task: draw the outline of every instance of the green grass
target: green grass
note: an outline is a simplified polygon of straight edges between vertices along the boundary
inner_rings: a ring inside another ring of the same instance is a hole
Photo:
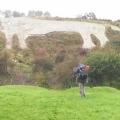
[[[79,88],[73,88],[65,90],[48,90],[43,88],[28,86],[3,86],[1,87],[0,88],[0,120],[120,120],[120,91],[116,89],[107,87],[86,88],[86,98],[81,98],[79,94]]]

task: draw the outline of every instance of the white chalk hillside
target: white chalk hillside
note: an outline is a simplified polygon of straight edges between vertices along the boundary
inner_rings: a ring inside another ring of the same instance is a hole
[[[100,41],[102,46],[103,45],[104,45],[107,40],[108,42],[108,40],[105,35],[105,25],[94,23],[83,22],[69,21],[59,21],[41,20],[29,18],[22,17],[20,18],[0,18],[0,20],[2,23],[1,31],[2,30],[6,34],[8,41],[8,43],[10,42],[11,38],[14,33],[17,33],[20,40],[21,46],[24,47],[25,47],[25,43],[24,41],[27,36],[31,34],[43,34],[54,31],[74,31],[79,32],[82,36],[84,40],[84,46],[82,47],[90,48],[94,46],[94,45],[91,40],[90,34],[95,34]],[[120,29],[114,26],[112,26],[112,29],[119,30],[120,30]],[[9,44],[8,45],[9,48]]]

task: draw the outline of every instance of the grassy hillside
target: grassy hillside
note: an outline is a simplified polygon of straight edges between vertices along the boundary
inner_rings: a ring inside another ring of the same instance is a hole
[[[0,87],[0,120],[120,120],[120,101],[119,103],[120,97],[120,91],[117,90],[112,88],[104,87],[90,88],[86,88],[87,96],[86,98],[81,98],[79,95],[79,89],[77,88],[73,88],[66,90],[61,90],[57,91],[53,90],[49,90],[42,88],[35,87],[29,86],[2,86],[4,87]]]
[[[91,39],[90,35],[93,34],[100,40],[101,45],[104,45],[108,40],[104,33],[105,33],[105,22],[101,23],[103,24],[99,24],[98,25],[99,21],[98,22],[90,21],[92,22],[86,21],[81,22],[77,21],[68,21],[44,20],[35,19],[23,17],[19,17],[17,18],[5,18],[1,19],[2,24],[3,28],[4,29],[0,29],[0,30],[5,32],[6,36],[9,41],[7,41],[7,48],[9,48],[11,44],[11,41],[10,43],[13,34],[18,34],[18,37],[20,41],[21,47],[24,48],[26,47],[26,45],[24,41],[28,36],[32,34],[32,35],[37,34],[44,34],[55,31],[72,31],[80,33],[82,38],[83,38],[84,42],[84,43],[83,47],[88,48],[94,47],[94,45]],[[112,26],[113,29],[117,29],[120,30],[118,27],[114,26]]]

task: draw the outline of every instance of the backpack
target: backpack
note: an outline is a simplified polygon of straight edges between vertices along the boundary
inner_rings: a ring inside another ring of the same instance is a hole
[[[87,73],[89,69],[89,66],[87,65],[81,64],[76,65],[73,69],[73,73],[75,77],[76,77],[78,82],[85,83],[87,78]]]
[[[73,69],[73,73],[75,76],[78,75],[82,74],[84,71],[85,65],[83,64],[80,64],[76,65]]]

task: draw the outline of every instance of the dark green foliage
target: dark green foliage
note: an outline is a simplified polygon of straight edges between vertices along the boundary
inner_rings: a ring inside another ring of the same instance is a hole
[[[103,84],[107,82],[110,85],[112,85],[113,82],[117,82],[116,83],[118,82],[116,81],[119,77],[120,73],[120,55],[118,54],[114,51],[113,50],[109,51],[100,50],[98,51],[92,52],[87,58],[86,63],[90,65],[90,74],[89,72],[90,77],[95,79],[96,80],[95,83],[96,81],[98,85]]]

